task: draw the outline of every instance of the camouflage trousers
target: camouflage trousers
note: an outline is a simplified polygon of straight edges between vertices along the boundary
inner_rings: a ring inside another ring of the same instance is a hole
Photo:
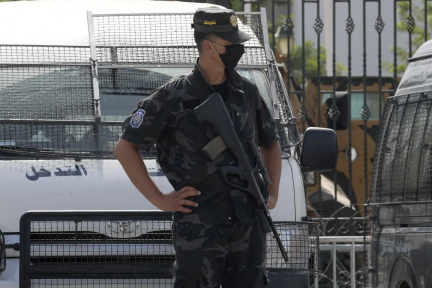
[[[174,288],[216,287],[231,288],[260,288],[267,287],[267,277],[265,268],[266,246],[266,236],[263,232],[259,221],[244,224],[234,221],[233,225],[211,225],[202,223],[197,215],[189,215],[173,223],[173,242],[176,254],[176,261],[173,265],[172,272],[175,281]]]

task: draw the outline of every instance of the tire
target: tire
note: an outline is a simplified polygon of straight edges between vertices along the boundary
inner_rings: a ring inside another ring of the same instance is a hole
[[[389,288],[419,288],[416,276],[413,268],[408,258],[404,256],[397,260],[392,270],[390,280]]]

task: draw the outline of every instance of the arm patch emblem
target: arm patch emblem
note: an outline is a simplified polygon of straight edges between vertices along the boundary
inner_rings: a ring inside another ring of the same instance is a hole
[[[144,116],[146,112],[142,109],[139,109],[136,113],[132,115],[132,117],[130,121],[130,125],[134,128],[139,128],[143,121]]]

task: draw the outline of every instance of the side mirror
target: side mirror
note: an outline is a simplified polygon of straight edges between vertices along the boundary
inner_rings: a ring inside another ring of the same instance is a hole
[[[301,158],[301,172],[319,171],[318,172],[333,170],[336,168],[338,151],[337,136],[333,129],[312,127],[305,131],[303,140]]]
[[[345,92],[335,92],[335,97],[333,97],[333,94],[327,99],[325,103],[327,104],[329,110],[333,104],[334,99],[336,101],[336,105],[340,113],[340,114],[336,122],[336,130],[345,130],[347,129],[349,124],[348,113],[349,106],[348,103],[348,97],[349,97],[348,93],[344,91]],[[334,127],[333,122],[330,118],[326,112],[327,118],[328,128],[332,128]]]

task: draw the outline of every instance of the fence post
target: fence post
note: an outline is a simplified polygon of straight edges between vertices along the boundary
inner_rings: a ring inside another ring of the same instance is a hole
[[[356,269],[355,264],[355,243],[353,240],[351,250],[351,263],[350,267],[351,271],[350,270],[351,278],[351,288],[355,288],[356,285],[355,280],[355,273]]]
[[[333,262],[333,288],[337,288],[337,272],[336,255],[336,241],[334,241],[333,244],[332,260]]]

